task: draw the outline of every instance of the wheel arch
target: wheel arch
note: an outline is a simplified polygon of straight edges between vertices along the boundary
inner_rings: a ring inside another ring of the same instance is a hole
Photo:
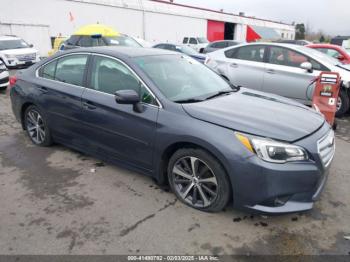
[[[167,166],[171,157],[177,150],[185,148],[192,148],[201,149],[209,153],[212,157],[218,161],[225,171],[231,184],[232,189],[232,183],[231,178],[228,171],[229,169],[225,159],[223,155],[214,147],[205,145],[205,144],[195,142],[191,141],[176,141],[166,146],[159,157],[159,162],[157,169],[156,178],[159,184],[167,184],[168,182]]]
[[[25,130],[25,126],[24,121],[25,112],[27,109],[29,107],[36,104],[32,103],[33,102],[25,102],[22,106],[20,112],[20,119],[21,125],[23,130]]]

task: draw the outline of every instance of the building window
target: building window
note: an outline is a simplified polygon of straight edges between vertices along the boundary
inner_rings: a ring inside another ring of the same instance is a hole
[[[284,38],[284,33],[281,33],[281,37]]]

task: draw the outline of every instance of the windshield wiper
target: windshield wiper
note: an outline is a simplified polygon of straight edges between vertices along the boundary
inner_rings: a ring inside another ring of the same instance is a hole
[[[204,100],[200,99],[190,98],[189,99],[179,100],[174,101],[174,102],[179,103],[192,103],[201,102]]]
[[[204,100],[208,100],[222,95],[229,94],[233,92],[237,92],[237,90],[222,90],[224,91],[220,91],[212,95],[205,98]]]

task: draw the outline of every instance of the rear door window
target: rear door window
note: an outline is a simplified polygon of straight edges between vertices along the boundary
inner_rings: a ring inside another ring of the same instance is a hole
[[[188,40],[188,37],[185,37],[183,41],[184,44],[187,44]]]
[[[261,45],[255,45],[251,46],[246,46],[238,48],[238,49],[233,55],[234,58],[241,60],[252,61],[259,62],[263,62],[264,60],[265,50],[265,46]]]
[[[55,78],[55,72],[56,68],[57,60],[54,61],[49,63],[45,65],[41,68],[41,72],[40,76],[44,78],[54,80]]]
[[[62,82],[79,86],[83,86],[83,82],[84,74],[86,67],[88,56],[89,55],[70,55],[59,59],[57,63],[55,76],[55,80]]]

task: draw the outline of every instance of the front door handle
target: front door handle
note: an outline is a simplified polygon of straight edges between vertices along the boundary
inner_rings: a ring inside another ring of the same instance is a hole
[[[238,66],[238,64],[236,63],[232,63],[231,62],[230,67],[237,68]]]
[[[274,74],[277,72],[273,69],[267,69],[267,71],[266,72],[270,74]]]
[[[83,103],[84,108],[91,110],[93,110],[97,108],[92,102],[88,101],[87,101]]]

